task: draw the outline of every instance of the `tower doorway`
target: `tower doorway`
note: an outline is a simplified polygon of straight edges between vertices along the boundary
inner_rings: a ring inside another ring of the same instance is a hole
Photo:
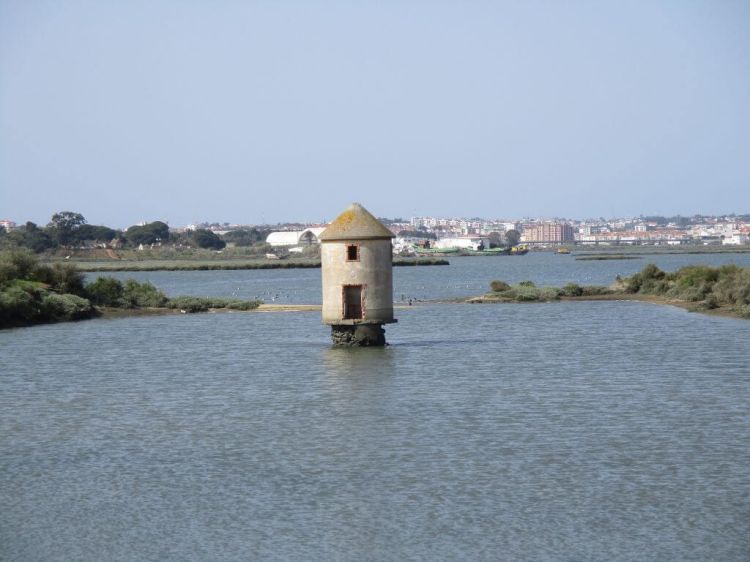
[[[362,293],[363,285],[345,285],[343,288],[343,301],[344,319],[363,319]]]

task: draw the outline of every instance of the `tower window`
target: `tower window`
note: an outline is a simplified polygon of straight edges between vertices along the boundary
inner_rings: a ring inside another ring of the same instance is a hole
[[[346,261],[359,261],[359,245],[347,245],[346,250]]]

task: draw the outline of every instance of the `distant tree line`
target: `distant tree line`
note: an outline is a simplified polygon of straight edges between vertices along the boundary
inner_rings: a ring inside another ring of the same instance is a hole
[[[53,214],[48,225],[41,227],[30,221],[19,227],[8,231],[0,226],[0,249],[28,248],[37,254],[62,248],[75,248],[114,245],[120,247],[137,248],[141,246],[162,245],[170,244],[216,250],[221,250],[229,243],[236,246],[245,247],[264,243],[269,231],[264,229],[250,228],[232,230],[221,236],[208,229],[198,229],[181,233],[170,232],[168,225],[160,220],[141,225],[133,226],[123,231],[106,226],[88,224],[84,216],[77,212],[64,211]]]

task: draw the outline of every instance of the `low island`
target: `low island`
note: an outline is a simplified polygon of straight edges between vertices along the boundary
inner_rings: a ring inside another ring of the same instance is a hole
[[[563,287],[538,287],[530,280],[513,285],[497,280],[490,283],[491,291],[482,296],[466,299],[467,303],[519,303],[546,302],[566,300],[638,300],[680,306],[692,311],[718,313],[750,320],[750,269],[732,265],[718,267],[698,266],[688,266],[671,273],[662,271],[655,264],[649,264],[641,271],[630,277],[623,278],[618,276],[610,286],[582,286],[575,283],[569,283]]]
[[[319,309],[319,305],[264,305],[260,300],[242,300],[231,298],[186,296],[168,297],[151,283],[132,280],[121,281],[106,275],[86,284],[83,271],[73,263],[42,264],[33,252],[24,249],[0,253],[0,329],[49,323],[81,320],[105,316],[203,312],[213,310],[237,311],[264,310],[302,310]],[[750,320],[750,269],[732,265],[718,267],[688,266],[670,273],[650,264],[631,277],[618,277],[608,286],[584,286],[571,282],[562,287],[544,287],[527,280],[514,285],[499,281],[491,281],[489,293],[461,301],[468,303],[523,303],[592,300],[634,300],[679,306],[692,311],[721,314]]]

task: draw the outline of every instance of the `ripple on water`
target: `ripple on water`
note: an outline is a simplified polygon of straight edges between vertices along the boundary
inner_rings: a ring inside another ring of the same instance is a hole
[[[748,323],[687,313],[680,309],[625,302],[490,306],[424,306],[399,311],[399,323],[388,327],[390,346],[384,349],[332,349],[317,313],[184,315],[89,322],[1,332],[3,371],[0,375],[0,558],[12,560],[444,560],[528,559],[533,560],[746,560],[749,545],[750,356]]]

